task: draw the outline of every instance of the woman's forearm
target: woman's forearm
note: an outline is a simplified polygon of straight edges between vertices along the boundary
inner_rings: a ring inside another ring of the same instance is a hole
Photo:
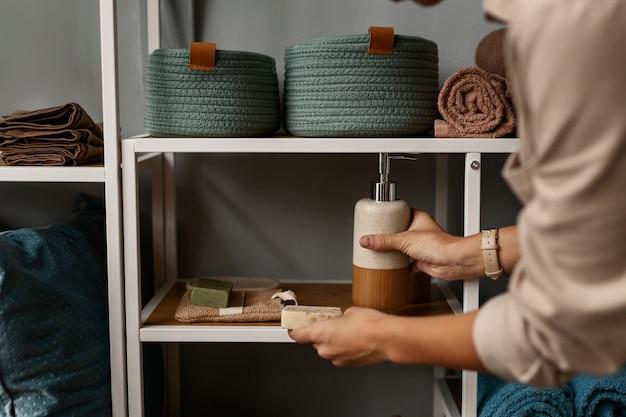
[[[485,269],[481,248],[481,235],[480,233],[457,240],[454,244],[453,252],[459,257],[458,262],[467,266],[468,270],[475,271],[478,276],[482,276]],[[501,266],[506,274],[510,274],[514,268],[519,259],[519,250],[517,234],[517,225],[503,227],[498,229],[498,243],[499,247],[498,254],[498,258]]]
[[[516,225],[500,228],[498,234],[498,244],[500,248],[498,252],[499,261],[506,274],[510,274],[513,270],[519,259],[518,229]]]
[[[485,369],[476,352],[472,337],[472,330],[477,311],[468,314],[427,317],[405,317],[389,316],[380,328],[381,345],[385,356],[392,362],[402,364],[431,365],[449,368],[484,371]]]
[[[469,369],[481,371],[485,369],[476,352],[472,337],[473,325],[478,311],[462,315],[452,315],[428,317],[405,317],[389,316],[381,331],[381,345],[388,359],[394,363],[415,364],[425,364],[458,369]],[[481,248],[481,234],[476,234],[458,240],[453,249],[459,256],[459,261],[480,277],[485,270]],[[517,236],[517,225],[500,228],[498,233],[499,261],[506,274],[510,274],[519,260],[519,248]]]

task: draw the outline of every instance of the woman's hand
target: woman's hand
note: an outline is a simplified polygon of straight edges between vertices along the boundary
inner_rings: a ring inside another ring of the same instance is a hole
[[[361,246],[368,249],[379,251],[387,251],[394,250],[403,252],[416,261],[413,264],[413,272],[417,273],[422,272],[433,277],[448,280],[478,278],[484,276],[484,264],[482,258],[480,246],[480,236],[476,235],[465,238],[456,237],[446,233],[434,220],[429,214],[414,209],[412,222],[408,230],[401,233],[390,235],[372,235],[360,237]]]
[[[331,361],[335,366],[360,366],[376,364],[388,360],[382,345],[383,338],[382,333],[386,326],[382,323],[390,316],[375,310],[356,307],[350,307],[342,317],[319,322],[307,327],[290,331],[290,337],[300,344],[313,344],[320,357]]]
[[[424,317],[402,317],[389,315],[370,309],[352,307],[345,312],[343,317],[318,322],[310,326],[290,331],[289,335],[299,344],[312,344],[322,358],[329,360],[336,366],[358,366],[372,365],[384,362],[421,365],[425,364],[450,368],[456,368],[484,370],[473,345],[472,330],[476,312],[463,315],[455,315]]]

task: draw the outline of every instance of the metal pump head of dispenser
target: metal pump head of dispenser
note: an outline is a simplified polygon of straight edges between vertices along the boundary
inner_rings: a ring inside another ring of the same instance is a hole
[[[391,155],[388,153],[379,153],[379,181],[372,184],[372,194],[371,198],[377,202],[387,202],[396,201],[396,182],[389,182],[390,168],[390,162],[392,159],[411,160],[417,160],[416,155],[402,154],[397,154]]]
[[[387,153],[379,153],[379,181],[372,184],[372,199],[378,202],[387,202],[396,200],[396,183],[389,181],[390,167],[390,155]]]

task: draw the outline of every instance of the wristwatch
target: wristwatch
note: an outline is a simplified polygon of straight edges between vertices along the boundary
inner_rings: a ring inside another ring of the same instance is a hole
[[[493,229],[489,230],[483,230],[481,233],[481,247],[485,269],[485,275],[495,281],[503,275],[503,270],[500,265],[498,258],[498,251],[499,247],[498,242],[498,229]]]

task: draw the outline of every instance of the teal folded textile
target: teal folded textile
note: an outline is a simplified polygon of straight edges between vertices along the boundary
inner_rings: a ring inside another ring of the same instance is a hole
[[[103,204],[88,197],[82,197],[77,207],[76,214],[71,220],[45,228],[18,230],[0,233],[0,417],[111,417],[111,395],[109,363],[109,342],[106,298],[105,235]]]
[[[569,384],[575,393],[575,405],[577,417],[611,417],[626,416],[626,367],[619,372],[611,376],[603,377],[594,377],[586,375],[580,375],[573,379]]]
[[[491,375],[479,375],[478,396],[479,417],[533,417],[537,416],[554,417],[574,417],[573,393],[568,386],[561,389],[543,389],[507,382]]]

